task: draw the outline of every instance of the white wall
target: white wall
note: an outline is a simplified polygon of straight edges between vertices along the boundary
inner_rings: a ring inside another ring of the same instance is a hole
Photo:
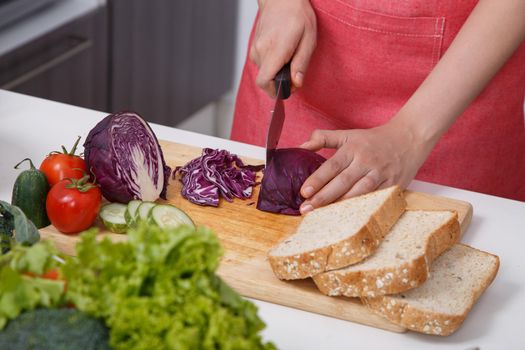
[[[233,117],[235,99],[246,56],[248,42],[254,19],[256,15],[258,7],[256,0],[239,0],[237,27],[236,50],[235,55],[234,78],[233,90],[221,100],[217,107],[217,136],[224,138],[229,138]]]
[[[233,115],[236,95],[246,56],[249,37],[256,14],[258,9],[257,0],[238,0],[238,6],[237,31],[234,69],[233,74],[233,89],[219,100],[206,106],[183,122],[175,127],[183,129],[215,136],[223,138],[229,138],[233,119]]]
[[[237,27],[237,45],[235,58],[236,60],[234,72],[234,77],[235,87],[237,87],[240,79],[246,56],[249,37],[258,8],[256,0],[239,0],[239,9]]]

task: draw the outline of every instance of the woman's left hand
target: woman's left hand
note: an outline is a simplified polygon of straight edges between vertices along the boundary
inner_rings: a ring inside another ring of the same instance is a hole
[[[302,214],[335,201],[341,198],[348,198],[397,184],[405,188],[414,177],[430,152],[434,143],[430,140],[424,140],[409,126],[397,121],[392,120],[384,125],[369,129],[339,130],[315,130],[309,140],[300,147],[315,151],[325,148],[333,148],[337,149],[336,153],[305,181],[301,189],[301,194],[306,199],[301,208]]]

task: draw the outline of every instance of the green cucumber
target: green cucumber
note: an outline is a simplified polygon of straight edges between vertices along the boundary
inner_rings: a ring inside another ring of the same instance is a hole
[[[157,205],[152,208],[149,215],[151,221],[157,225],[162,228],[172,228],[177,227],[181,225],[186,225],[194,228],[195,225],[189,216],[183,211],[176,207],[172,205]]]
[[[152,208],[156,206],[156,203],[152,202],[144,201],[146,202],[143,202],[138,206],[136,218],[137,218],[137,221],[148,221],[149,217],[149,214],[152,209]]]
[[[118,233],[126,233],[128,226],[125,219],[125,214],[127,207],[127,205],[119,203],[109,203],[111,204],[104,205],[101,209],[99,215],[102,221],[106,228],[113,232]]]
[[[46,200],[49,189],[48,181],[44,173],[35,168],[32,162],[29,158],[25,158],[13,168],[18,169],[19,165],[26,161],[29,161],[30,169],[24,171],[18,175],[13,188],[12,197],[12,204],[19,207],[22,210],[29,220],[31,220],[38,229],[50,225],[46,210]]]
[[[129,227],[130,227],[134,225],[137,218],[138,208],[143,202],[139,200],[133,200],[128,203],[127,208],[125,212],[125,219],[128,226]]]

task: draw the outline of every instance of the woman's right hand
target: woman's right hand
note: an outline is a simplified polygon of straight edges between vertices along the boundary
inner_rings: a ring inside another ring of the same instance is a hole
[[[259,70],[256,80],[256,84],[274,98],[276,93],[273,81],[277,73],[286,63],[291,62],[292,89],[302,87],[305,73],[311,56],[316,46],[316,17],[309,0],[259,0],[259,18],[250,52],[250,59],[258,66]]]

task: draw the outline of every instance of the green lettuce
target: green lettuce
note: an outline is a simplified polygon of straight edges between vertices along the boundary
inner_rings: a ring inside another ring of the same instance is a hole
[[[49,308],[56,307],[62,304],[64,296],[64,282],[34,277],[42,274],[50,269],[54,268],[57,264],[54,258],[57,252],[53,245],[46,241],[28,247],[17,244],[12,246],[12,250],[5,254],[0,256],[0,330],[4,328],[8,320],[14,319],[23,311],[28,310],[32,310],[38,307],[45,307]]]
[[[212,232],[204,228],[195,229],[183,226],[175,229],[162,229],[156,226],[143,224],[128,231],[128,242],[113,243],[108,240],[96,241],[95,232],[84,233],[77,247],[77,258],[69,258],[62,271],[68,283],[68,297],[78,309],[90,315],[104,319],[110,330],[110,345],[116,349],[274,349],[273,344],[263,342],[259,333],[265,326],[258,316],[256,306],[239,296],[215,274],[222,252],[218,239]]]

